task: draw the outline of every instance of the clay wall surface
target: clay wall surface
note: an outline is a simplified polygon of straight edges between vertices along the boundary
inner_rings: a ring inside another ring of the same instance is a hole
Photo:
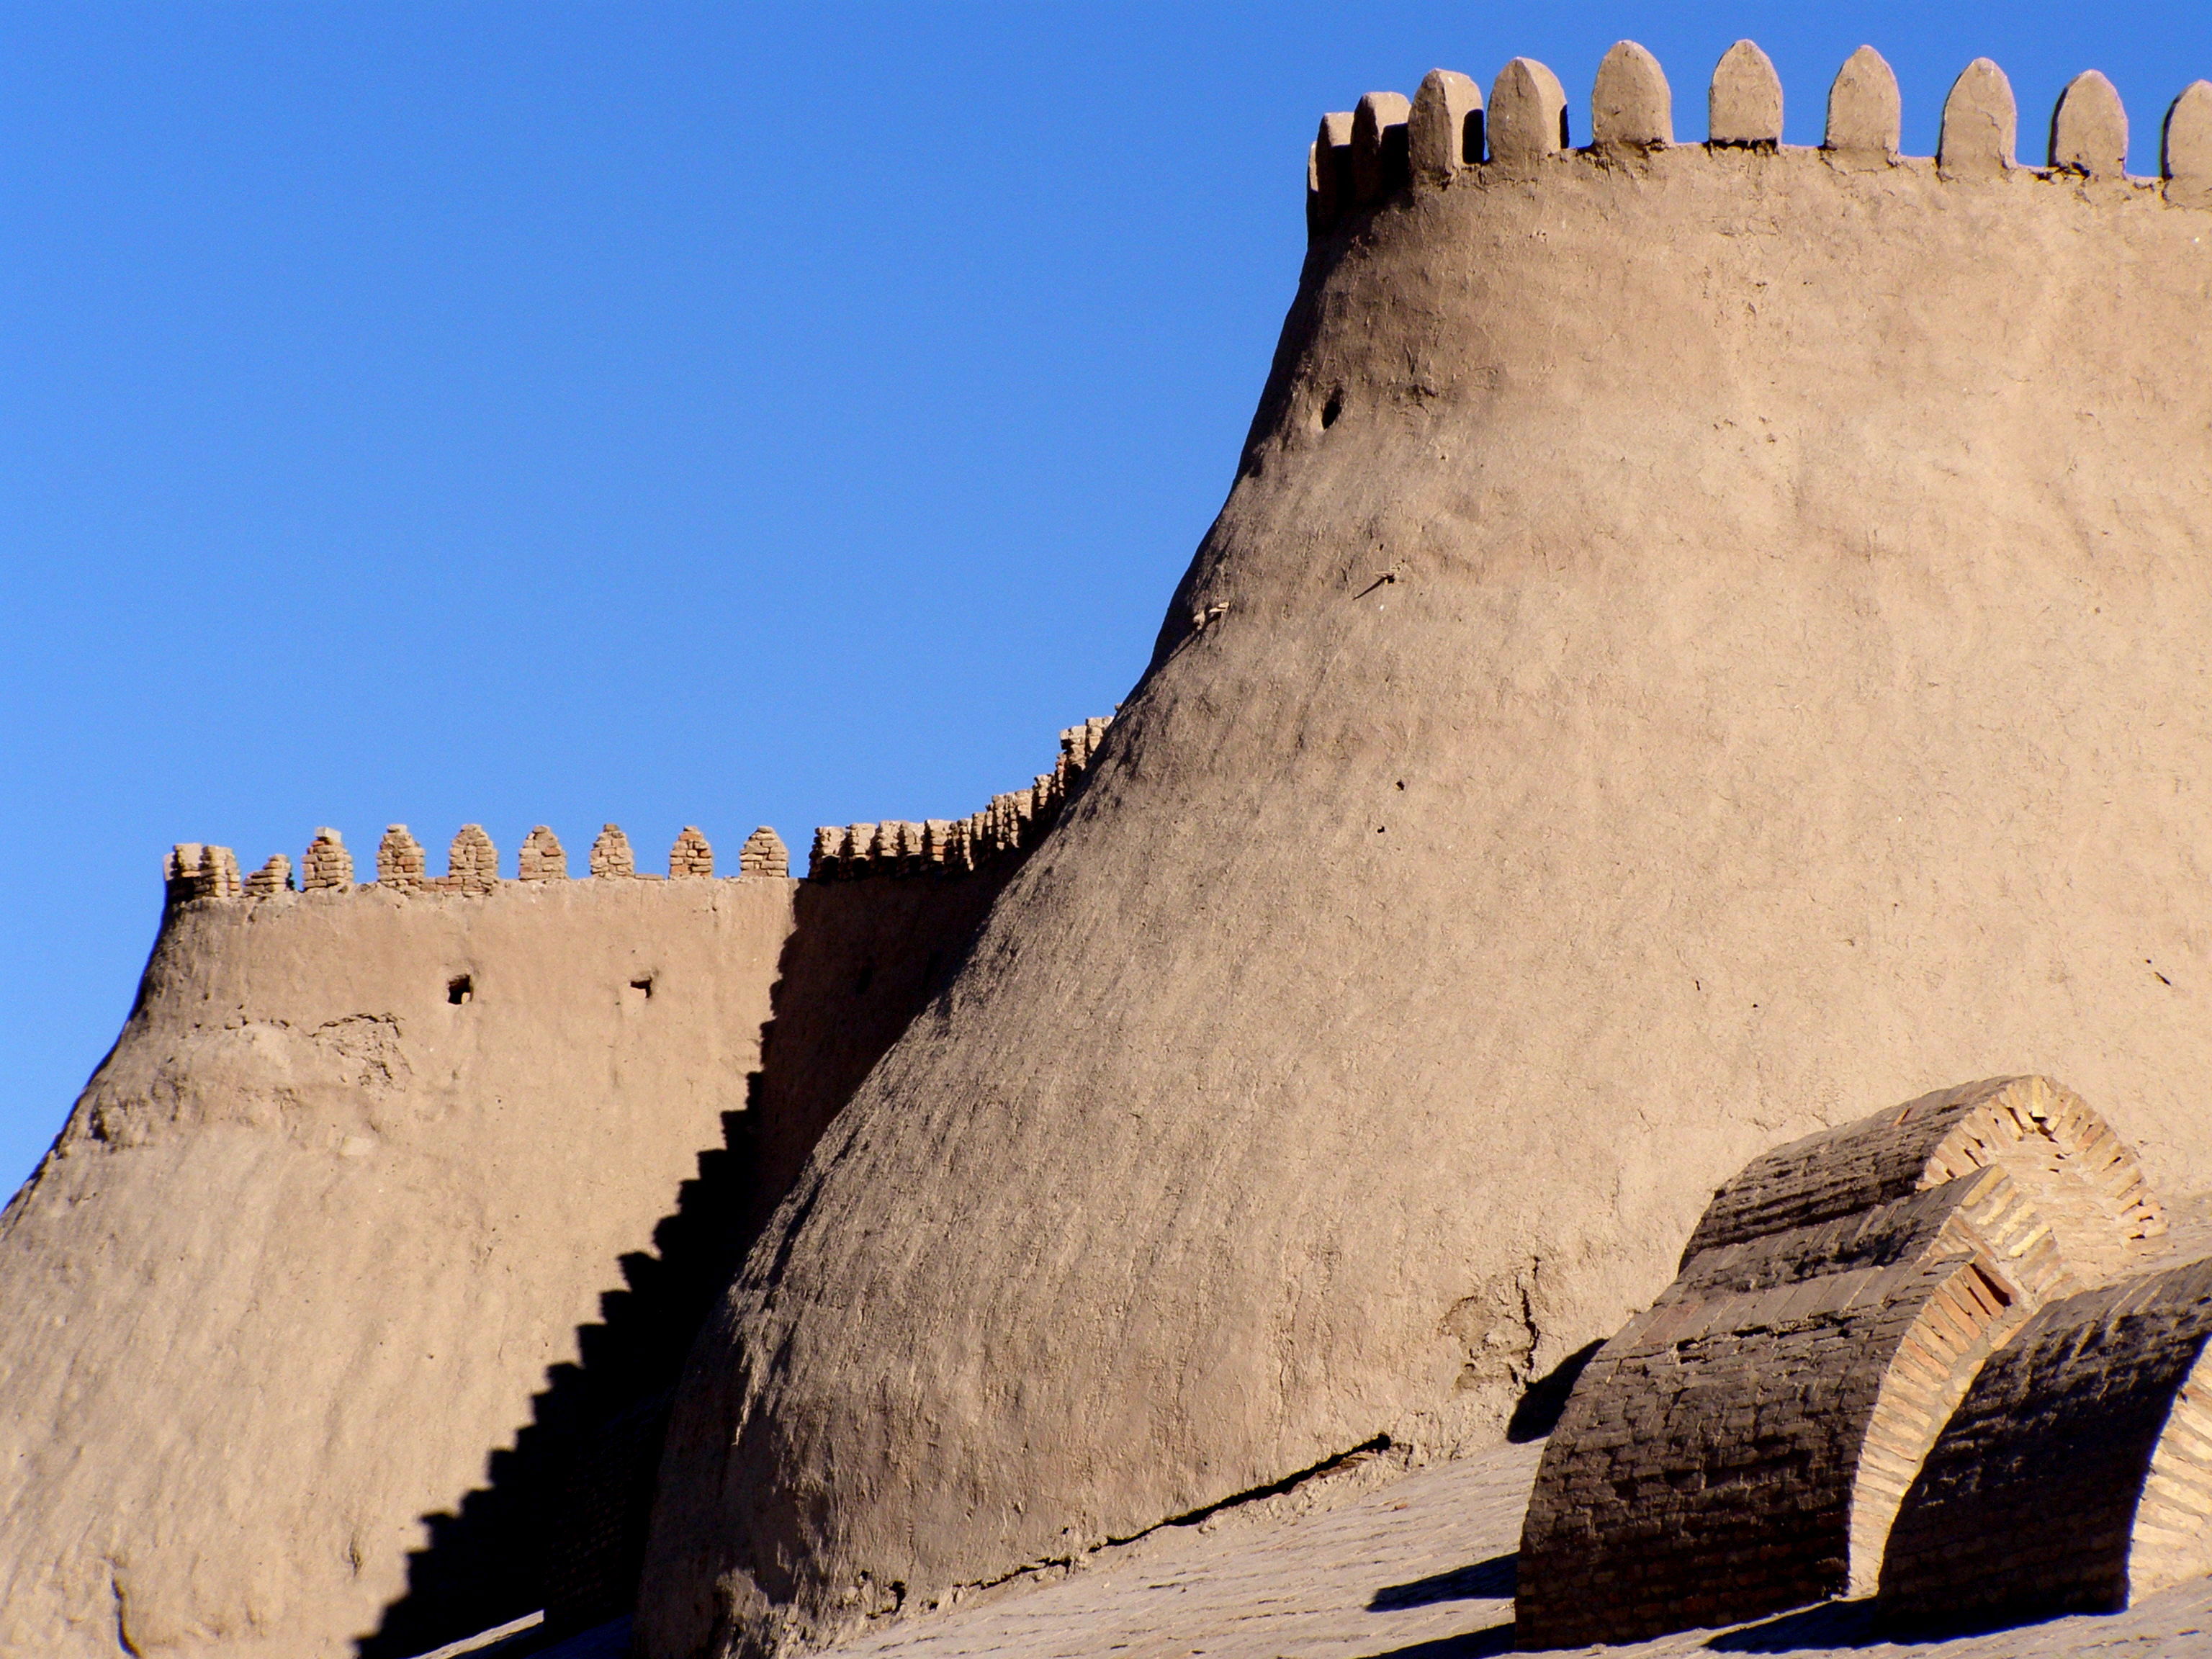
[[[791,881],[502,881],[481,894],[368,888],[183,900],[170,906],[131,1020],[38,1172],[0,1220],[0,1652],[30,1656],[328,1656],[413,1652],[536,1607],[547,1474],[561,1464],[559,1415],[610,1292],[618,1300],[702,1152],[723,1146],[725,1115],[741,1114],[792,914]]]
[[[754,1100],[757,1190],[770,1207],[793,1186],[818,1138],[872,1067],[948,981],[1012,870],[988,867],[972,873],[926,875],[915,879],[799,884],[794,899],[796,925],[783,962],[774,1018],[764,1034],[764,1060]]]
[[[1409,145],[1407,182],[1316,221],[1317,234],[1230,498],[1170,604],[1152,665],[1107,735],[1085,788],[1002,895],[953,982],[862,1084],[751,1256],[678,1400],[641,1632],[654,1659],[800,1644],[1265,1486],[1385,1435],[1422,1455],[1485,1443],[1524,1383],[1650,1303],[1716,1187],[1760,1150],[1956,1079],[2018,1066],[2063,1075],[2109,1110],[2162,1191],[2212,1182],[2197,1083],[2212,1064],[2212,873],[2203,830],[2212,741],[2203,641],[2212,621],[2212,216],[2154,181],[2020,167],[1957,137],[1942,167],[1866,143],[1824,153],[1758,140],[1558,152],[1543,77],[1518,65],[1489,99],[1490,161],[1468,166]]]
[[[850,1091],[948,976],[991,902],[1066,796],[1104,721],[1064,732],[1056,771],[981,814],[961,860],[854,860],[794,883],[781,839],[763,826],[742,845],[738,880],[717,880],[708,838],[687,825],[668,854],[669,878],[638,874],[628,836],[607,824],[580,883],[550,827],[526,837],[511,880],[481,825],[454,836],[442,877],[404,824],[384,831],[368,886],[337,830],[318,830],[298,892],[282,854],[243,881],[230,848],[180,843],[164,861],[165,919],[130,1026],[0,1232],[0,1305],[42,1310],[82,1333],[14,1371],[0,1334],[5,1404],[29,1461],[15,1465],[0,1546],[17,1565],[0,1636],[50,1651],[246,1654],[409,1654],[542,1605],[556,1632],[617,1617],[632,1605],[672,1385],[697,1325]],[[437,1426],[392,1454],[388,1436],[428,1413]],[[156,1419],[163,1455],[140,1466],[136,1449]],[[129,1333],[99,1328],[109,1309],[129,1304]]]

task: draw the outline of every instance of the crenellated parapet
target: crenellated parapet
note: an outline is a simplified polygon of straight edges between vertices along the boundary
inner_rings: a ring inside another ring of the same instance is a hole
[[[483,896],[510,885],[559,883],[571,879],[566,851],[550,826],[536,826],[520,844],[514,878],[501,877],[499,850],[482,825],[465,824],[450,842],[445,875],[429,875],[426,850],[404,823],[387,826],[376,849],[374,883],[356,884],[351,853],[336,829],[319,828],[301,861],[301,878],[295,884],[290,860],[280,853],[241,881],[235,854],[228,848],[179,842],[164,858],[163,873],[167,897],[172,903],[213,898],[259,900],[295,891]],[[659,879],[637,872],[629,841],[619,827],[609,823],[594,841],[588,859],[592,879]],[[788,879],[788,854],[772,827],[760,826],[748,838],[740,854],[738,878]],[[713,847],[697,826],[684,826],[670,849],[669,879],[711,878],[714,869]]]
[[[772,828],[763,825],[756,829],[740,848],[739,860],[740,875],[783,878],[788,877],[788,856],[787,848]]]
[[[617,823],[608,823],[595,840],[589,856],[589,874],[595,878],[633,876],[635,872],[633,849],[626,835]]]
[[[166,890],[172,902],[211,897],[236,897],[243,891],[237,860],[231,848],[193,843],[179,843],[165,857],[163,872]]]
[[[714,857],[711,847],[704,835],[695,826],[685,826],[677,838],[670,851],[668,875],[671,879],[694,878],[711,878],[714,872]]]
[[[539,824],[526,838],[520,853],[518,875],[523,881],[567,880],[569,874],[564,849],[550,827]]]
[[[1487,100],[1471,77],[1450,70],[1431,70],[1411,100],[1394,91],[1365,94],[1353,111],[1326,113],[1308,155],[1307,217],[1311,237],[1321,240],[1358,213],[1410,190],[1443,190],[1463,176],[1524,177],[1553,165],[1606,166],[1676,148],[1670,88],[1659,62],[1641,46],[1623,40],[1607,52],[1595,78],[1587,112],[1588,143],[1575,148],[1570,102],[1556,74],[1534,59],[1514,58],[1493,79]],[[2113,184],[2182,209],[2212,209],[2212,82],[2193,82],[2166,112],[2157,179],[2130,179],[2124,171],[2130,122],[2118,92],[2104,75],[2087,70],[2067,86],[2050,120],[2047,159],[2039,167],[2019,160],[2017,100],[2002,70],[1981,58],[1960,73],[1944,102],[1936,174],[1961,186],[2021,174],[2061,185]],[[1830,88],[1821,157],[1844,173],[1914,165],[1900,154],[1901,102],[1893,71],[1873,48],[1862,46],[1847,59]],[[1739,41],[1723,56],[1708,84],[1705,152],[1783,153],[1784,88],[1771,60],[1753,41]]]
[[[404,824],[389,825],[379,846],[377,856],[377,884],[394,890],[407,892],[423,891],[428,885],[425,850]]]
[[[810,856],[809,878],[824,881],[948,872],[966,873],[1030,850],[1051,826],[1102,742],[1112,717],[1095,717],[1060,733],[1060,750],[1053,772],[1037,775],[1028,787],[996,794],[988,805],[963,819],[867,823],[817,828]]]
[[[308,891],[342,890],[353,886],[353,860],[337,830],[325,827],[319,829],[306,852],[302,866],[302,887]]]
[[[497,851],[481,825],[467,824],[457,834],[449,850],[447,884],[450,889],[465,894],[483,895],[496,890],[499,881]]]

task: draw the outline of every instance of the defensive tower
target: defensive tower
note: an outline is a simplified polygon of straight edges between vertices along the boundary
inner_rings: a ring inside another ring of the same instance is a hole
[[[1548,69],[1515,59],[1488,88],[1446,72],[1326,118],[1306,162],[1310,250],[1231,492],[1171,602],[1151,666],[1105,740],[1088,787],[998,902],[956,979],[874,1069],[811,1158],[693,1357],[665,1459],[640,1630],[653,1659],[781,1650],[1129,1535],[1379,1443],[1418,1457],[1494,1437],[1522,1388],[1652,1300],[1715,1187],[1755,1152],[1953,1079],[2027,1066],[2106,1102],[2160,1189],[2185,1193],[2212,1176],[2196,1083],[2208,1071],[2205,638],[2212,605],[2212,87],[2192,86],[2166,118],[2160,178],[2124,175],[2124,114],[2098,76],[2067,89],[2047,166],[2022,165],[2005,77],[1978,61],[1950,92],[1936,158],[1900,155],[1896,83],[1870,51],[1843,67],[1820,148],[1782,143],[1782,87],[1754,46],[1731,51],[1711,83],[1706,143],[1680,143],[1659,65],[1629,44],[1607,55],[1583,123]]]

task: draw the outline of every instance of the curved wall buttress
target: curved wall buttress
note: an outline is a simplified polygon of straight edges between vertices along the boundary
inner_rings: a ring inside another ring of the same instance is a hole
[[[1648,77],[1624,89],[1603,149],[1564,149],[1557,77],[1517,59],[1481,106],[1488,158],[1467,155],[1475,101],[1442,77],[1407,112],[1401,178],[1389,98],[1323,128],[1308,162],[1314,241],[1229,498],[1168,607],[1152,667],[1116,720],[1084,792],[1011,882],[946,992],[877,1066],[814,1154],[702,1345],[674,1416],[640,1636],[655,1659],[805,1644],[1283,1480],[1384,1435],[1417,1457],[1485,1443],[1523,1383],[1649,1304],[1716,1184],[1771,1142],[2000,1063],[2064,1075],[2106,1102],[2155,1181],[2189,1188],[2212,1171],[2194,1080],[2212,1069],[2212,1036],[2177,988],[2212,935],[2202,792],[2212,766],[2203,639],[2212,633],[2212,240],[2190,194],[2191,125],[2166,182],[2022,166],[2006,149],[2002,76],[1976,69],[1936,161],[1897,156],[1876,66],[1857,59],[1829,151],[1780,145],[1741,62],[1724,143],[1665,143]]]

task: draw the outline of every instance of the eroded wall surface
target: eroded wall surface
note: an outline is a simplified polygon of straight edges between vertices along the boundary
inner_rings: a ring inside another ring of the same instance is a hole
[[[516,1574],[513,1538],[484,1538],[544,1501],[514,1451],[623,1276],[622,1257],[653,1249],[655,1227],[745,1097],[792,915],[792,881],[747,879],[502,882],[468,895],[368,887],[186,901],[171,907],[130,1021],[39,1171],[0,1219],[0,1652],[27,1655],[349,1656],[358,1638],[408,1653],[539,1605]]]
[[[677,1407],[642,1620],[657,1659],[801,1644],[1279,1480],[1382,1435],[1428,1451],[1484,1442],[1522,1383],[1650,1302],[1714,1188],[1758,1151],[1961,1077],[2050,1071],[2105,1103],[2161,1188],[2186,1194],[2212,1176],[2197,1083],[2212,1060],[2212,853],[2203,834],[2212,738],[2203,640],[2212,634],[2212,216],[2151,184],[2013,167],[1758,146],[1503,150],[1493,106],[1491,163],[1445,169],[1328,227],[1312,252],[1232,493],[1171,604],[1153,666],[1108,734],[1086,789],[999,901],[958,977],[868,1077],[750,1259]]]

